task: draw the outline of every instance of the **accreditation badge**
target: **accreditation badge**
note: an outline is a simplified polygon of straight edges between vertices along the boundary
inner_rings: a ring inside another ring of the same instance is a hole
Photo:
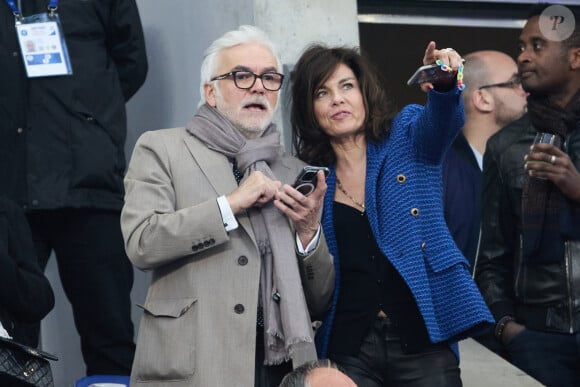
[[[16,30],[26,71],[29,78],[36,77],[59,76],[72,74],[72,69],[62,28],[59,19],[58,14],[54,13],[51,14],[43,13],[20,18],[16,21]]]

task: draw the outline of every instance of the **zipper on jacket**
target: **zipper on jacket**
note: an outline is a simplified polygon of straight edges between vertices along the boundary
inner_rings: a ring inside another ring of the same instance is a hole
[[[522,302],[526,301],[520,297],[520,293],[524,293],[519,291],[519,289],[524,287],[520,284],[520,276],[522,269],[522,264],[523,258],[522,260],[523,248],[523,236],[524,235],[520,234],[520,242],[518,258],[517,266],[517,270],[516,274],[515,281],[514,291],[516,298],[520,298]]]
[[[569,329],[569,333],[572,334],[574,333],[574,320],[573,305],[571,284],[572,280],[570,276],[570,262],[571,256],[569,244],[569,241],[565,241],[565,262],[566,280],[568,296],[568,304],[569,320],[570,324]]]

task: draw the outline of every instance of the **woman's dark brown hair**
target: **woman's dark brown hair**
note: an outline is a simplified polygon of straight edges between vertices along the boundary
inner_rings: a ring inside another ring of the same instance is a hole
[[[380,77],[374,68],[359,52],[356,48],[342,47],[330,48],[319,44],[315,44],[308,47],[297,62],[292,75],[292,106],[291,111],[292,141],[298,157],[307,163],[315,165],[327,166],[334,163],[335,156],[330,144],[330,138],[321,130],[314,113],[314,101],[315,93],[333,73],[340,64],[348,66],[353,72],[360,86],[365,110],[364,134],[368,142],[378,141],[386,135],[390,129],[390,123],[394,115],[395,111],[387,97],[382,85]]]

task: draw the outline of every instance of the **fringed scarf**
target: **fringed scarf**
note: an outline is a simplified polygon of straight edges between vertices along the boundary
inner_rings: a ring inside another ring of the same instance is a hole
[[[526,174],[523,187],[522,203],[523,256],[525,261],[532,263],[551,263],[558,262],[564,254],[564,241],[570,239],[580,239],[580,231],[574,221],[570,219],[572,209],[566,199],[555,185],[551,181],[534,178]],[[533,127],[539,132],[555,133],[565,140],[572,131],[576,130],[580,122],[580,92],[578,92],[566,107],[562,108],[548,101],[546,97],[528,97],[528,110]]]
[[[262,262],[260,284],[261,303],[264,309],[265,365],[273,365],[288,361],[300,344],[312,342],[312,330],[297,263],[294,236],[287,218],[271,202],[259,209],[253,208],[248,210],[250,220],[257,242]],[[283,153],[279,133],[273,124],[269,125],[261,137],[254,139],[246,139],[232,123],[217,110],[206,104],[199,108],[198,112],[186,127],[189,132],[203,142],[211,149],[237,161],[238,167],[244,176],[242,182],[253,171],[260,171],[269,178],[276,179],[268,165]]]

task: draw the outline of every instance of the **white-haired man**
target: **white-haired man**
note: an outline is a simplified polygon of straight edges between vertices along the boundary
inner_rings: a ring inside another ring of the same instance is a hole
[[[322,171],[318,176],[317,189],[306,197],[290,186],[305,163],[284,153],[276,127],[271,123],[283,79],[274,45],[260,29],[243,26],[218,38],[206,51],[201,71],[202,100],[195,116],[185,127],[147,132],[138,139],[125,180],[126,202],[122,214],[122,228],[129,257],[138,268],[152,271],[152,282],[145,302],[131,382],[131,386],[274,386],[295,366],[315,356],[312,340],[311,316],[321,315],[329,303],[334,281],[333,263],[319,226],[319,216],[326,185]]]

